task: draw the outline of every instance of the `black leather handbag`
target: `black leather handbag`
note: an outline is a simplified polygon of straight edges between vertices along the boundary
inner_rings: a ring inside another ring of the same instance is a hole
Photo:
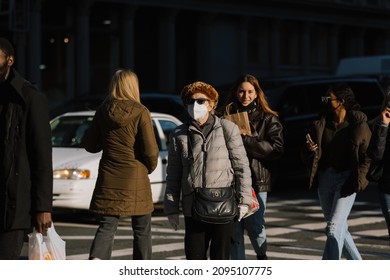
[[[198,221],[215,224],[224,224],[232,222],[238,213],[238,207],[235,192],[233,187],[226,187],[222,188],[196,188],[194,192],[194,196],[192,208],[192,218]]]

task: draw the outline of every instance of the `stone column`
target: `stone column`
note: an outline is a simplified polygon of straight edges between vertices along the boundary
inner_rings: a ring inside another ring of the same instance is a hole
[[[270,70],[271,76],[275,77],[279,74],[280,58],[280,36],[281,20],[277,19],[275,19],[270,22],[272,22],[271,41],[271,47],[270,51],[271,61]]]
[[[77,69],[76,74],[77,76],[76,95],[90,94],[90,29],[89,16],[91,1],[86,0],[78,2],[77,24],[76,57],[76,61]]]
[[[239,45],[238,61],[239,65],[238,74],[246,73],[248,68],[248,24],[249,20],[246,16],[240,20],[239,25],[240,29],[238,41],[240,42]]]
[[[66,82],[66,98],[71,99],[75,97],[75,89],[76,91],[75,84],[76,73],[75,54],[75,34],[72,32],[67,32],[66,37],[68,38],[68,42],[66,45],[66,67],[65,72],[66,78],[65,76]],[[66,14],[66,24],[67,30],[72,30],[74,19],[74,12],[71,4],[68,4]]]
[[[14,42],[13,42],[16,48],[15,49],[15,62],[14,66],[17,70],[23,77],[27,77],[27,67],[26,67],[28,63],[27,60],[27,55],[26,50],[28,50],[30,56],[30,52],[28,49],[27,45],[28,33],[26,32],[15,32],[14,35]]]
[[[32,82],[37,84],[39,88],[42,88],[42,81],[41,79],[42,75],[41,71],[40,66],[42,62],[41,48],[41,0],[32,0],[31,3],[31,11],[30,15],[31,15],[30,27],[28,48],[27,53],[28,51],[28,73],[26,78]]]
[[[135,65],[134,50],[134,32],[135,34],[134,27],[134,19],[136,8],[129,6],[125,6],[123,10],[122,30],[121,43],[121,66],[125,68],[134,69]]]
[[[118,30],[120,24],[121,24],[120,20],[117,16],[117,11],[118,10],[114,9],[110,11],[109,23],[109,27],[111,31],[109,37],[109,70],[110,76],[114,74],[117,69],[119,68],[120,62],[120,48],[121,50],[120,41],[121,41],[117,33],[116,35],[116,30]]]
[[[300,52],[302,69],[301,70],[303,76],[308,75],[310,72],[310,64],[311,44],[311,38],[310,34],[311,30],[311,26],[309,22],[304,22],[302,23],[301,38],[301,45]]]
[[[213,66],[211,54],[212,52],[212,26],[214,18],[214,14],[205,14],[198,19],[197,42],[197,63],[196,63],[198,79],[206,81],[210,81],[212,77],[212,70]]]
[[[364,56],[365,54],[365,49],[364,45],[365,39],[366,28],[362,27],[358,28],[357,27],[356,38],[355,37],[356,44],[356,51],[355,55],[358,56]]]
[[[338,39],[340,27],[339,25],[331,25],[330,28],[329,48],[329,64],[331,70],[331,74],[335,73],[336,70],[338,65],[339,59],[339,39]]]
[[[176,83],[176,43],[175,24],[175,20],[177,12],[176,10],[171,9],[169,10],[164,10],[160,16],[159,27],[159,62],[158,81],[159,89],[163,91],[170,92],[174,92]]]

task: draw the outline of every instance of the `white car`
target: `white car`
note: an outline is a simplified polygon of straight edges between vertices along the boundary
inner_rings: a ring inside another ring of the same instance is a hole
[[[90,153],[80,147],[80,143],[83,136],[93,119],[95,111],[83,111],[63,114],[51,120],[50,124],[52,133],[53,161],[53,207],[61,208],[82,209],[89,209],[91,199],[98,173],[98,167],[101,156],[101,152],[96,154]],[[171,115],[151,112],[156,139],[159,147],[159,156],[157,168],[149,176],[151,182],[153,203],[162,203],[166,184],[166,169],[168,153],[168,147],[169,133],[178,125],[182,123],[179,119]]]

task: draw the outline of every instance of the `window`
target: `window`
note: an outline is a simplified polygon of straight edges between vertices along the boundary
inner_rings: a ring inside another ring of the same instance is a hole
[[[163,131],[165,137],[165,141],[168,148],[169,142],[169,137],[170,133],[178,126],[173,122],[168,120],[160,120],[160,124]]]
[[[54,121],[51,123],[52,137],[51,139],[53,147],[81,147],[81,142],[84,135],[86,131],[89,127],[93,119],[93,116],[75,116],[71,117],[63,117]]]

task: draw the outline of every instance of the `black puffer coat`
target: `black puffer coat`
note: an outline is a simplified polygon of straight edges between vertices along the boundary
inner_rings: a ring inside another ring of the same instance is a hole
[[[52,212],[52,187],[53,183],[51,133],[49,122],[48,104],[46,97],[31,84],[20,76],[16,71],[12,70],[8,79],[0,84],[1,89],[0,96],[9,96],[9,101],[3,107],[1,115],[0,148],[1,161],[0,176],[0,231],[15,229],[27,229],[33,226],[32,219],[37,212]]]

